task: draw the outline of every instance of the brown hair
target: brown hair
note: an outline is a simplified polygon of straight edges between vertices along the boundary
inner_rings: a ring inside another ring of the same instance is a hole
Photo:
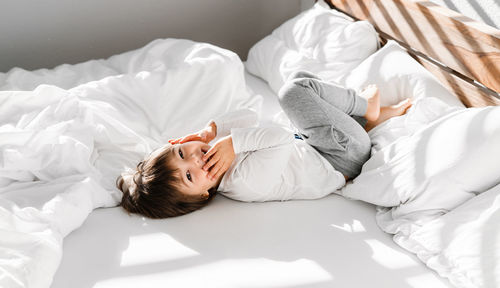
[[[139,162],[134,172],[120,175],[116,182],[117,187],[123,192],[122,200],[120,204],[126,211],[143,215],[150,218],[165,218],[183,215],[199,209],[207,205],[216,194],[216,189],[210,189],[208,197],[192,195],[191,196],[183,194],[179,189],[180,178],[176,167],[172,167],[169,160],[173,155],[173,145],[168,144],[162,151],[152,154],[149,158]]]

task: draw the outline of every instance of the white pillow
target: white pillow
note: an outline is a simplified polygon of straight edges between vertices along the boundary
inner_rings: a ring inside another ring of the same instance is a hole
[[[403,243],[405,247],[415,253],[430,267],[435,270],[442,276],[446,277],[457,287],[500,287],[500,228],[499,224],[500,208],[500,184],[493,188],[473,198],[452,211],[419,229],[410,236],[407,242]]]
[[[376,51],[378,46],[378,37],[372,25],[365,21],[354,22],[339,12],[325,7],[322,3],[317,3],[310,9],[305,11],[284,23],[267,36],[257,43],[250,49],[246,65],[248,71],[268,82],[273,91],[277,93],[289,75],[294,71],[305,70],[317,74],[325,80],[336,81],[360,63],[367,57]]]
[[[366,59],[358,66],[343,78],[339,80],[339,83],[353,89],[359,90],[370,84],[375,84],[380,88],[381,104],[385,106],[394,104],[410,96],[414,100],[426,97],[435,97],[450,105],[455,106],[464,107],[460,100],[445,88],[442,85],[435,77],[407,53],[406,50],[394,41],[390,40],[386,45]]]

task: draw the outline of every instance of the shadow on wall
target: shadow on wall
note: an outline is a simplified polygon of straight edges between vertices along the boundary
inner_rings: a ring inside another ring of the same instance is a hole
[[[427,55],[424,59],[437,65],[424,65],[450,90],[462,100],[467,107],[474,106],[499,105],[500,97],[497,92],[500,88],[500,82],[497,76],[500,72],[500,65],[495,60],[498,53],[498,47],[494,46],[496,40],[490,35],[485,33],[483,37],[475,37],[477,33],[472,26],[468,26],[466,21],[457,17],[451,17],[452,21],[446,21],[437,18],[439,13],[438,4],[430,1],[419,1],[414,4],[408,5],[398,1],[374,1],[360,0],[340,3],[342,9],[357,17],[370,21],[384,37],[397,40],[405,47],[411,46],[420,56]],[[417,56],[417,61],[423,64]],[[477,84],[478,81],[484,85]]]
[[[434,2],[443,6],[445,6],[453,10],[476,20],[482,22],[495,28],[500,29],[500,20],[498,16],[500,13],[500,3],[496,0],[471,0],[467,1],[459,0],[431,0]]]

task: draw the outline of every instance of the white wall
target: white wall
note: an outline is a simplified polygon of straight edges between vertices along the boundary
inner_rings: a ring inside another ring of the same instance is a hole
[[[73,64],[91,59],[105,58],[118,53],[141,47],[154,39],[171,37],[184,38],[211,43],[235,51],[244,61],[251,46],[286,20],[296,15],[309,4],[310,0],[120,0],[1,0],[0,5],[0,72],[4,72],[13,67],[21,67],[27,69],[50,68],[63,63]]]

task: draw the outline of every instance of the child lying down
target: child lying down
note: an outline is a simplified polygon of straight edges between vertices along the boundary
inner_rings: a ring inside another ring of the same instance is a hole
[[[412,104],[408,98],[394,106],[380,107],[378,88],[371,84],[358,95],[354,91],[322,80],[309,72],[299,72],[292,75],[279,92],[279,104],[297,130],[295,134],[282,127],[257,127],[257,114],[249,109],[232,112],[213,120],[202,130],[179,139],[169,140],[169,144],[158,149],[137,165],[136,171],[124,173],[117,179],[117,187],[123,191],[121,206],[130,213],[137,213],[152,218],[164,218],[182,215],[199,209],[206,205],[218,192],[232,199],[243,201],[264,201],[298,199],[315,199],[323,197],[344,186],[347,180],[355,178],[360,172],[363,164],[370,158],[371,142],[366,132],[391,117],[403,115]],[[212,147],[208,143],[217,136],[222,137]]]

